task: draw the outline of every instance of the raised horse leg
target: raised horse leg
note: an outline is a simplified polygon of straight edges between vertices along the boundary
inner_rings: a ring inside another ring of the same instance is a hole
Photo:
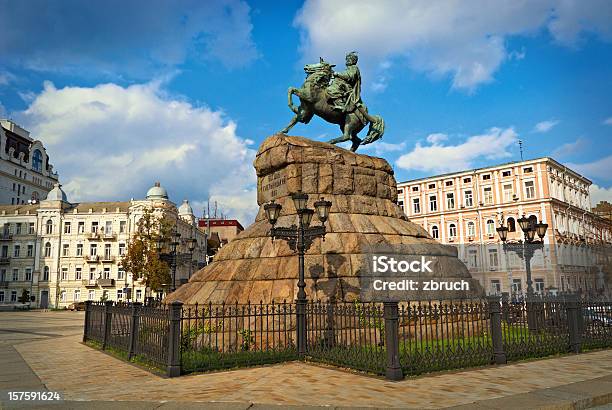
[[[341,127],[342,132],[343,130],[343,135],[339,137],[329,140],[328,143],[333,144],[335,144],[347,141],[351,139],[350,128],[346,122],[343,127]]]
[[[298,115],[296,114],[285,128],[280,131],[280,133],[284,133],[285,134],[289,132],[289,130],[299,122]]]
[[[285,128],[280,131],[280,133],[288,133],[291,128],[297,124],[300,120],[298,113],[299,112],[297,107],[293,104],[292,95],[294,94],[298,95],[297,94],[298,89],[294,87],[289,87],[287,96],[288,98],[288,105],[291,110],[296,114]]]

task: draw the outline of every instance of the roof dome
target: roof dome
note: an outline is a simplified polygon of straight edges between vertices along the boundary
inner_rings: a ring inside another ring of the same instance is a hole
[[[183,200],[183,202],[178,209],[179,216],[180,215],[193,215],[193,210],[191,206],[190,205],[188,200]]]
[[[53,188],[47,195],[46,200],[51,200],[67,202],[67,197],[65,193],[61,188],[61,184],[57,183],[55,183]]]
[[[161,186],[159,182],[156,182],[155,185],[148,190],[146,195],[146,199],[168,199],[168,195],[166,189],[162,187]]]

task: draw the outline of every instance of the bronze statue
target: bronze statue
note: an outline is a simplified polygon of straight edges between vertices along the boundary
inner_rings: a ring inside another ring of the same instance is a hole
[[[281,132],[286,133],[298,122],[308,124],[315,114],[328,122],[339,125],[343,133],[341,137],[335,138],[328,142],[334,144],[350,140],[352,144],[351,150],[356,151],[359,146],[371,143],[381,138],[384,133],[384,120],[378,115],[369,115],[367,109],[360,96],[361,88],[361,76],[357,65],[358,57],[354,51],[346,55],[346,70],[342,72],[333,72],[334,65],[329,64],[321,58],[319,63],[305,65],[304,70],[307,75],[302,88],[289,87],[288,92],[288,106],[296,114],[287,126]],[[369,123],[368,134],[364,140],[358,137],[358,133]],[[292,98],[293,94],[299,97],[300,103],[299,107],[294,106]]]

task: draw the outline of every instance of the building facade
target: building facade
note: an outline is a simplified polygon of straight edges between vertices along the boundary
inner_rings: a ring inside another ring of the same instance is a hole
[[[45,148],[41,141],[30,138],[30,133],[9,120],[0,120],[0,204],[22,205],[38,201],[45,198],[49,192],[58,181],[58,174],[54,172]]]
[[[123,271],[120,262],[130,239],[136,232],[139,220],[147,208],[176,221],[176,230],[181,234],[177,250],[176,287],[186,281],[205,257],[205,236],[197,228],[196,219],[187,200],[178,208],[168,198],[166,190],[157,184],[148,191],[145,199],[120,202],[92,202],[70,203],[60,185],[56,184],[45,199],[36,204],[0,205],[0,303],[16,303],[25,289],[30,294],[32,307],[49,308],[54,307],[61,308],[76,302],[87,300],[125,300],[142,301],[153,293],[140,281],[134,281],[130,274]],[[189,238],[195,238],[197,243],[192,253],[188,246]]]
[[[410,220],[424,227],[432,237],[443,243],[457,245],[460,258],[466,263],[473,277],[479,279],[484,288],[491,293],[505,292],[519,294],[526,291],[526,276],[524,262],[515,252],[505,252],[495,229],[502,223],[509,228],[508,241],[518,241],[524,238],[517,221],[523,215],[548,224],[543,250],[537,251],[532,260],[532,280],[535,291],[541,293],[563,291],[595,291],[609,285],[609,253],[612,240],[612,225],[609,221],[591,212],[589,190],[590,180],[550,158],[530,160],[412,180],[398,184],[398,202]]]

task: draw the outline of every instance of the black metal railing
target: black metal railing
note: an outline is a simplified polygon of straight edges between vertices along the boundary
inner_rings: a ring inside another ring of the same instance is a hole
[[[298,352],[297,303],[195,305],[187,307],[176,301],[169,305],[107,302],[87,302],[83,341],[92,340],[100,344],[102,349],[115,349],[131,360],[143,361],[174,376],[186,373],[274,363],[298,359],[318,361],[381,375],[393,380],[428,372],[485,365],[599,348],[612,347],[612,300],[581,299],[571,294],[555,297],[534,297],[518,302],[511,302],[494,295],[483,299],[449,301],[364,303],[360,302],[308,302],[305,307],[305,355]]]

